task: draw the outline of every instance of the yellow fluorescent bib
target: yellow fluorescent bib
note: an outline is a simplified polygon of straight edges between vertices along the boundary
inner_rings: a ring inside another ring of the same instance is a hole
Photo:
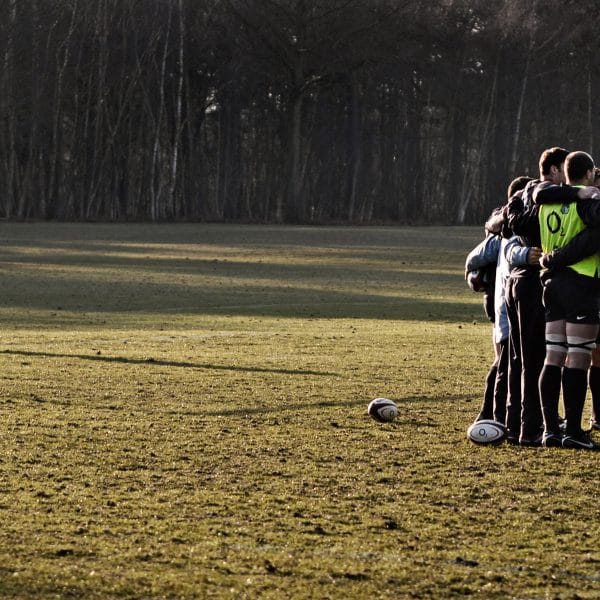
[[[580,232],[587,227],[578,214],[576,202],[567,204],[555,204],[541,205],[538,214],[540,229],[542,249],[544,253],[549,253],[556,249],[563,248]],[[600,255],[597,253],[569,266],[578,273],[590,277],[599,277],[600,267]]]

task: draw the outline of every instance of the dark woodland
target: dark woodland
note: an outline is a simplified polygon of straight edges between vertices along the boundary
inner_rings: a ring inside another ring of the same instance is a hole
[[[105,220],[190,220],[269,223],[480,224],[492,208],[504,201],[508,181],[516,175],[537,173],[537,159],[543,148],[555,145],[594,152],[598,118],[595,101],[600,91],[599,12],[596,0],[569,1],[455,0],[1,0],[0,5],[0,218],[10,219]]]

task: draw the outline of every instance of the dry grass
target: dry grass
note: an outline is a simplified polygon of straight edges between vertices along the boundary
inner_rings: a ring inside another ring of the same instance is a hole
[[[332,228],[285,228],[190,225],[152,226],[16,224],[1,224],[2,339],[0,347],[0,598],[562,598],[597,598],[600,582],[598,459],[593,454],[507,447],[479,448],[467,443],[464,432],[477,410],[491,351],[489,326],[484,320],[479,297],[468,291],[462,279],[463,257],[481,235],[476,229]],[[364,414],[369,399],[382,395],[397,400],[401,417],[392,425],[378,425]]]

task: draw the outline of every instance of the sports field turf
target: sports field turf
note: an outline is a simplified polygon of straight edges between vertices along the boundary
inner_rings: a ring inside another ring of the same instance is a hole
[[[483,315],[480,296],[467,290],[462,273],[465,255],[481,237],[481,228],[315,228],[200,225],[98,225],[1,223],[0,458],[0,598],[333,598],[474,598],[567,599],[600,597],[600,456],[582,451],[478,447],[466,441],[465,430],[478,411],[484,377],[491,359],[490,327]],[[400,413],[396,423],[379,425],[364,413],[369,400],[380,395],[396,400]]]

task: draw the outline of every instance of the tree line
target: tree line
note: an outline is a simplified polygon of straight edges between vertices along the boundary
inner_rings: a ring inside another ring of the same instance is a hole
[[[52,0],[5,0],[0,5],[0,216],[9,219],[118,220],[193,220],[306,223],[480,223],[504,198],[509,179],[522,174],[535,174],[540,150],[555,145],[594,152],[595,128],[599,125],[593,102],[599,90],[598,32],[595,1],[441,0]]]

